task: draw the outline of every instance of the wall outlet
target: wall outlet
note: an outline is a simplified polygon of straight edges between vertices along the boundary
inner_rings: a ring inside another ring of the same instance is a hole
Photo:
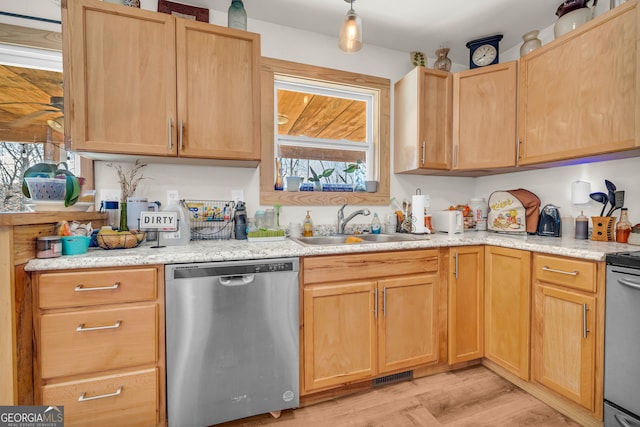
[[[233,201],[237,204],[238,201],[244,201],[244,197],[243,190],[231,190],[231,197]]]
[[[179,194],[177,190],[167,190],[167,205],[169,205],[174,204],[171,202],[175,202],[175,204],[178,204],[179,202]]]

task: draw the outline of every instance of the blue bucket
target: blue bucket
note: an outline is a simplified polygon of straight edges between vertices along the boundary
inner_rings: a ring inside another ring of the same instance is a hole
[[[87,252],[91,238],[87,236],[62,236],[62,255],[72,255],[83,254]]]

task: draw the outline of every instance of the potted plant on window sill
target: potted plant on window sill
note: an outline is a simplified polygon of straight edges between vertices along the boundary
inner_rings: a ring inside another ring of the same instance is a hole
[[[64,206],[68,207],[72,206],[78,202],[81,192],[81,187],[84,179],[76,177],[68,168],[67,164],[64,162],[57,163],[53,162],[40,162],[28,168],[23,175],[22,188],[22,193],[28,198],[32,199],[36,196],[30,193],[29,187],[25,178],[38,178],[55,179],[53,178],[65,179]]]
[[[308,178],[308,182],[313,182],[314,184],[315,191],[323,191],[322,184],[320,180],[322,178],[327,178],[334,172],[333,168],[323,170],[323,171],[319,176],[310,166],[310,170],[313,176],[314,177]]]

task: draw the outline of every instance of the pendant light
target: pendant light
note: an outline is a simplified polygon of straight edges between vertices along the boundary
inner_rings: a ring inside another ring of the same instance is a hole
[[[339,38],[339,48],[348,53],[353,53],[359,51],[362,46],[362,24],[361,19],[355,12],[353,8],[353,2],[356,0],[345,0],[345,2],[350,3],[350,8],[344,18],[341,28]]]

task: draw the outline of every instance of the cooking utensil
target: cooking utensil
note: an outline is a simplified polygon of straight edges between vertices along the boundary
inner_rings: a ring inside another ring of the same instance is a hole
[[[595,192],[590,194],[590,198],[597,202],[602,203],[603,205],[602,210],[600,216],[604,216],[604,211],[609,200],[608,195],[602,192]]]
[[[613,212],[617,209],[622,208],[624,205],[624,194],[625,194],[624,190],[616,190],[615,192],[614,201],[612,204],[612,208],[608,211],[607,216],[611,216]]]
[[[605,180],[605,184],[608,191],[608,194],[609,202],[611,206],[610,211],[612,211],[615,207],[615,192],[617,189],[615,185],[610,181],[606,179]]]

